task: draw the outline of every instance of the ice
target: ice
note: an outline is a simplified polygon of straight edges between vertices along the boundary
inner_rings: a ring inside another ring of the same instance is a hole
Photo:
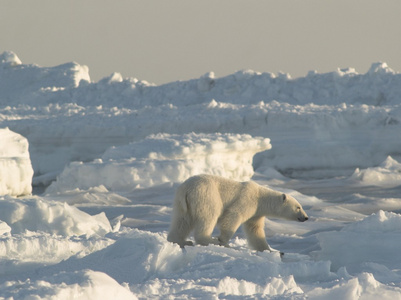
[[[43,232],[28,232],[10,235],[10,229],[6,235],[0,237],[0,256],[2,260],[2,267],[0,274],[6,274],[15,270],[17,266],[13,263],[18,261],[18,266],[29,264],[44,264],[57,263],[74,255],[83,256],[102,249],[115,242],[110,239],[91,238],[74,236],[69,237],[51,234]],[[6,262],[8,262],[13,268],[6,266]]]
[[[0,103],[7,105],[12,101],[12,105],[25,104],[44,104],[52,101],[48,101],[55,96],[58,92],[62,93],[65,89],[78,87],[80,83],[90,82],[88,67],[80,65],[76,63],[68,63],[55,67],[45,68],[35,65],[23,65],[15,53],[9,51],[0,54],[0,88],[2,92],[0,96]]]
[[[123,300],[138,299],[126,288],[120,285],[106,274],[89,270],[72,273],[64,272],[39,280],[14,281],[1,284],[0,288],[3,299],[52,299],[56,300],[80,299],[84,300],[89,299],[119,299]]]
[[[5,126],[29,139],[32,163],[35,171],[34,183],[47,185],[71,161],[90,161],[100,157],[108,148],[142,140],[149,135],[161,133],[177,134],[200,133],[235,133],[270,138],[274,146],[264,159],[265,168],[271,166],[289,174],[306,169],[318,172],[318,176],[341,174],[345,168],[350,172],[358,167],[368,168],[378,165],[389,155],[398,160],[400,145],[400,108],[398,102],[401,91],[401,75],[393,71],[384,63],[374,63],[367,74],[360,74],[350,68],[323,74],[311,72],[305,77],[295,79],[285,76],[243,70],[219,79],[211,72],[198,79],[156,86],[133,78],[123,78],[118,72],[97,82],[90,82],[87,67],[73,63],[47,68],[31,65],[18,64],[10,68],[4,58],[0,74],[0,119]],[[2,56],[18,61],[16,55],[8,52]],[[305,155],[296,159],[301,153]]]
[[[338,284],[332,287],[328,288],[317,288],[308,293],[308,299],[326,299],[328,300],[345,299],[400,299],[401,288],[389,288],[385,286],[376,280],[372,274],[368,273],[363,273],[356,278],[348,280],[343,280]]]
[[[108,190],[131,190],[137,187],[149,187],[166,183],[184,182],[188,177],[198,174],[206,173],[228,177],[243,181],[249,180],[253,175],[252,158],[257,153],[271,148],[269,139],[236,134],[192,134],[176,135],[164,134],[152,135],[138,142],[134,142],[124,146],[114,147],[107,150],[100,159],[90,163],[72,163],[60,174],[55,182],[47,189],[46,193],[59,193],[76,189],[84,190],[102,185]]]
[[[20,199],[7,196],[0,198],[0,249],[0,276],[6,274],[12,274],[21,270],[27,270],[42,264],[54,264],[73,255],[83,256],[112,244],[114,241],[104,236],[113,230],[104,212],[97,215],[90,215],[76,208],[65,203],[53,201],[39,197],[33,197]]]
[[[8,67],[13,67],[19,65],[23,64],[22,63],[15,53],[14,53],[10,51],[5,51],[7,52],[3,52],[0,56],[0,62],[3,68]]]
[[[357,168],[350,178],[352,180],[358,181],[361,185],[371,185],[391,188],[401,185],[401,164],[390,156],[388,156],[387,159],[378,166],[365,169],[361,169]]]
[[[8,224],[2,221],[0,221],[0,235],[8,234],[11,232],[11,228],[12,227],[8,226]]]
[[[401,261],[398,255],[394,255],[394,249],[401,247],[401,215],[389,212],[380,211],[369,216],[358,222],[347,225],[339,231],[322,232],[317,235],[321,249],[315,253],[319,259],[330,259],[332,263],[332,268],[337,269],[343,266],[347,266],[347,271],[358,272],[363,271],[366,263],[377,263],[397,270],[401,268]],[[347,248],[345,245],[351,245]]]
[[[222,279],[219,283],[217,287],[217,294],[239,296],[244,296],[267,295],[271,296],[282,295],[290,297],[291,295],[303,293],[302,289],[297,286],[292,276],[285,278],[274,278],[268,283],[264,286],[260,286],[244,280],[238,280],[234,278],[226,277]]]
[[[223,294],[239,296],[264,295],[289,295],[302,293],[302,289],[295,282],[298,278],[327,279],[335,275],[329,272],[330,262],[324,262],[302,261],[286,263],[281,262],[279,253],[258,254],[250,251],[245,247],[233,244],[233,250],[215,246],[188,248],[184,253],[178,246],[167,242],[165,234],[153,233],[137,230],[132,230],[109,247],[81,258],[72,257],[56,266],[51,266],[41,270],[41,275],[46,276],[61,268],[70,272],[75,272],[87,268],[106,273],[121,283],[125,282],[129,283],[133,293],[145,298],[158,297],[177,296],[187,289],[198,290],[208,287],[201,295]],[[105,261],[101,264],[97,263],[100,259]]]
[[[401,299],[401,262],[399,258],[401,218],[401,101],[401,75],[382,62],[374,63],[366,74],[359,74],[353,67],[322,74],[311,70],[305,77],[293,78],[288,74],[261,73],[246,69],[221,78],[210,72],[194,80],[173,82],[159,86],[115,73],[97,82],[91,82],[88,67],[73,62],[51,67],[24,64],[14,52],[3,52],[0,60],[0,299],[101,299],[157,299],[161,298],[202,299]],[[229,242],[229,248],[217,246],[196,246],[183,249],[166,241],[176,187],[186,178],[199,173],[210,173],[241,180],[252,180],[291,195],[301,203],[310,218],[303,223],[266,218],[265,229],[269,245],[285,254],[251,251],[241,228]]]
[[[104,213],[92,216],[84,212],[73,206],[69,206],[68,204],[49,200],[38,197],[20,199],[9,197],[0,197],[0,220],[4,221],[11,227],[12,233],[21,233],[27,230],[32,231],[38,231],[67,236],[72,235],[98,235],[103,236],[112,230],[110,223]]]
[[[0,128],[0,195],[16,195],[14,196],[30,194],[32,190],[32,183],[33,171],[28,150],[28,143],[27,139],[17,133],[13,132],[7,128],[3,129]]]

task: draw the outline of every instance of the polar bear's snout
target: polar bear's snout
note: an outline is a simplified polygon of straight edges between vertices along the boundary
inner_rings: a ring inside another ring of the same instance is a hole
[[[304,222],[308,220],[309,218],[305,211],[301,208],[299,212],[298,221],[300,222]]]

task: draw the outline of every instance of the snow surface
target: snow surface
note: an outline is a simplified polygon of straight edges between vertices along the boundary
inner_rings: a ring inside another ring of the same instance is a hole
[[[374,63],[366,74],[359,74],[352,68],[322,74],[311,71],[305,77],[293,79],[287,74],[259,73],[247,70],[218,79],[211,71],[198,79],[158,86],[116,73],[97,82],[91,82],[88,67],[73,63],[48,68],[23,64],[14,52],[4,52],[0,57],[0,299],[138,299],[178,298],[223,299],[254,298],[269,299],[401,299],[401,262],[398,251],[401,246],[401,138],[401,75],[393,71],[384,63]],[[250,251],[242,231],[238,231],[227,248],[217,246],[180,248],[166,241],[175,189],[185,178],[199,173],[213,173],[240,180],[252,180],[290,194],[301,202],[311,219],[304,224],[267,218],[265,227],[270,245],[286,254]]]

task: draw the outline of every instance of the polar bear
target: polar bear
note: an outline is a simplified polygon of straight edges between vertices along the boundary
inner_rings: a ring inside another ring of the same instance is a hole
[[[227,246],[230,239],[242,223],[249,246],[253,249],[259,251],[272,251],[265,238],[264,223],[264,217],[274,217],[303,222],[309,218],[298,201],[290,196],[257,184],[253,181],[239,182],[214,175],[197,175],[188,179],[178,187],[174,202],[172,220],[167,240],[182,246],[194,244],[186,240],[189,234],[194,230],[195,243],[202,245],[215,244]],[[211,236],[216,224],[221,231],[217,240]]]

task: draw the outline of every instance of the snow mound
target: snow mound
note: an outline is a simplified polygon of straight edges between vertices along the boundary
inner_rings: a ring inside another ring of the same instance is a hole
[[[220,295],[241,296],[263,296],[267,295],[272,296],[289,296],[296,294],[302,294],[303,292],[301,288],[297,285],[292,275],[284,278],[271,278],[270,282],[266,283],[266,285],[262,286],[249,282],[245,280],[238,280],[234,278],[229,277],[225,277],[220,280],[216,289],[216,294]]]
[[[333,268],[337,269],[345,265],[349,271],[356,272],[363,270],[367,263],[379,263],[387,267],[394,269],[401,268],[401,260],[400,256],[394,254],[394,249],[399,249],[401,246],[401,215],[390,212],[380,211],[367,217],[360,221],[349,224],[339,231],[333,231],[318,233],[317,237],[320,243],[321,249],[315,253],[318,258],[331,260]]]
[[[67,236],[78,235],[98,235],[103,236],[112,230],[111,226],[105,214],[101,213],[97,215],[92,216],[74,207],[67,204],[53,201],[46,201],[38,197],[34,198],[18,199],[16,198],[6,197],[0,199],[0,220],[7,223],[11,228],[11,233],[22,233],[28,231],[41,231],[53,234]]]
[[[240,280],[227,276],[221,279],[209,279],[203,278],[199,280],[158,280],[160,279],[151,280],[150,283],[143,284],[141,288],[134,287],[133,291],[137,294],[147,298],[172,297],[180,298],[180,295],[187,294],[188,298],[183,299],[237,299],[271,299],[272,296],[278,299],[284,298],[297,299],[297,296],[302,297],[303,291],[296,283],[292,276],[269,278],[265,280],[266,284],[258,284],[245,280]]]
[[[385,212],[381,210],[374,214],[373,214],[358,222],[352,223],[347,226],[344,230],[348,230],[354,232],[382,233],[397,233],[401,234],[401,215],[391,212]]]
[[[56,181],[47,189],[47,193],[61,192],[76,189],[86,189],[102,185],[109,190],[131,190],[136,187],[148,187],[165,183],[181,182],[194,175],[204,173],[219,175],[239,180],[249,180],[253,174],[252,159],[255,153],[272,148],[268,138],[254,137],[244,134],[199,134],[191,133],[183,135],[159,134],[150,136],[142,140],[125,146],[113,147],[105,152],[101,159],[88,163],[79,162],[70,164],[58,177]]]
[[[61,262],[57,265],[51,266],[44,270],[44,274],[48,274],[61,267],[66,270],[73,271],[88,269],[104,272],[121,283],[125,282],[132,283],[140,283],[144,282],[156,274],[168,274],[183,265],[181,249],[171,243],[167,242],[166,237],[159,233],[152,233],[135,229],[129,232],[121,235],[117,241],[108,247],[99,251],[90,254],[84,257],[72,257],[65,261]],[[102,261],[101,265],[98,261]]]
[[[11,227],[6,223],[2,221],[0,221],[0,236],[3,235],[7,234],[7,235],[11,233]]]
[[[219,295],[240,296],[251,296],[255,294],[259,296],[275,295],[286,296],[301,294],[302,290],[295,281],[300,280],[327,280],[335,276],[330,271],[330,262],[326,261],[319,262],[300,260],[285,262],[281,260],[279,253],[259,253],[249,250],[244,240],[232,243],[232,249],[218,246],[204,246],[187,247],[184,251],[174,244],[167,242],[165,233],[153,233],[134,229],[122,234],[116,242],[106,248],[83,257],[72,257],[55,265],[42,269],[41,275],[48,276],[60,268],[69,272],[74,272],[87,269],[103,272],[115,279],[121,284],[127,282],[130,286],[132,292],[140,298],[165,297],[171,296],[178,297],[183,294],[203,298],[215,297]]]
[[[401,164],[390,156],[388,156],[386,160],[378,166],[365,169],[361,170],[358,168],[356,169],[350,179],[358,181],[361,185],[370,185],[383,187],[390,188],[395,187],[401,185]]]
[[[85,270],[72,273],[62,272],[40,280],[12,281],[8,281],[0,285],[0,289],[2,294],[3,299],[38,299],[61,300],[76,299],[87,300],[91,299],[95,300],[102,299],[119,299],[124,300],[139,299],[131,293],[128,288],[122,286],[106,274],[89,270]]]
[[[28,142],[26,138],[6,128],[0,130],[0,195],[7,195],[7,194],[16,196],[30,194],[32,191],[32,183],[33,171],[28,150]]]
[[[4,52],[0,57],[0,103],[3,105],[9,105],[13,102],[13,105],[34,103],[39,104],[49,103],[49,99],[53,98],[57,92],[61,93],[66,89],[78,87],[82,83],[90,83],[89,71],[87,66],[82,66],[76,63],[67,63],[59,66],[51,67],[42,67],[35,65],[30,65],[22,64],[16,54],[12,52]]]
[[[78,237],[76,236],[68,237],[42,232],[26,232],[19,234],[8,234],[5,236],[0,236],[0,275],[11,275],[20,272],[25,273],[31,269],[35,269],[42,265],[55,264],[72,256],[83,257],[93,252],[98,251],[112,244],[115,241],[107,238],[95,238],[93,237],[87,238],[83,236]]]
[[[203,154],[207,156],[217,153],[219,159],[224,159],[220,156],[236,153],[246,156],[245,160],[249,168],[249,161],[255,152],[271,149],[270,140],[266,138],[255,137],[245,134],[223,134],[219,133],[211,134],[201,134],[191,133],[182,135],[172,134],[156,134],[148,137],[141,141],[132,143],[126,146],[114,147],[107,150],[102,157],[103,160],[128,159],[134,158],[139,159],[151,159],[160,160],[169,159],[173,160],[188,159],[192,159],[197,158]]]
[[[366,273],[364,272],[354,278],[346,280],[342,279],[339,283],[329,288],[316,288],[308,293],[308,299],[315,300],[325,299],[326,300],[351,299],[400,299],[401,288],[395,287],[389,287],[377,281],[371,273]]]
[[[1,54],[0,55],[0,66],[4,68],[9,67],[13,67],[19,65],[23,64],[22,63],[15,53],[14,53],[11,51],[6,51]]]

